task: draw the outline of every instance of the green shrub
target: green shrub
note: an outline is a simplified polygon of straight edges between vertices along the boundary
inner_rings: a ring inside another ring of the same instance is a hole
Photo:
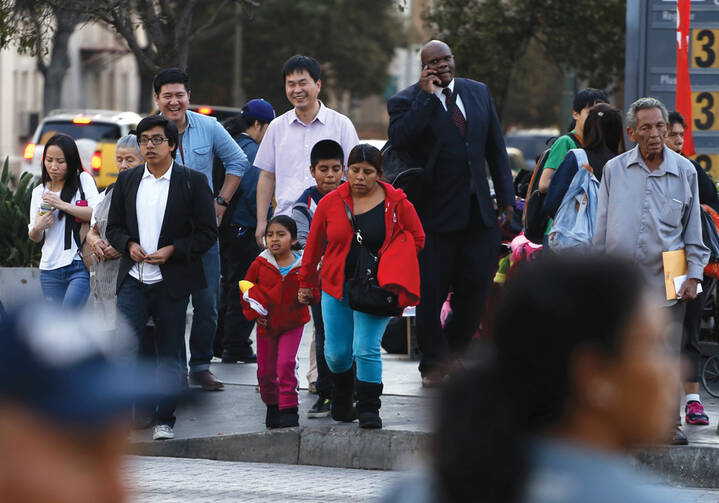
[[[33,176],[29,173],[22,173],[14,189],[12,187],[12,178],[9,173],[9,161],[7,157],[4,162],[0,182],[0,266],[7,267],[38,267],[41,255],[41,244],[32,242],[28,237],[29,211],[32,190],[36,184]]]

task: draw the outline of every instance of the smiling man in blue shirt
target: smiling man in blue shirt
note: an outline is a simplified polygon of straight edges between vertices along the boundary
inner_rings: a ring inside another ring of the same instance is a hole
[[[226,168],[225,180],[215,199],[214,208],[218,223],[222,219],[231,199],[240,183],[242,175],[249,166],[246,155],[217,120],[188,110],[190,99],[189,76],[177,67],[159,71],[153,82],[155,101],[162,115],[173,122],[179,130],[178,162],[205,175],[214,194],[212,175],[214,155],[218,157]],[[209,370],[217,324],[220,277],[219,247],[217,243],[203,256],[203,267],[208,287],[192,293],[193,319],[190,340],[190,379],[192,384],[201,385],[204,390],[220,390],[224,385]]]

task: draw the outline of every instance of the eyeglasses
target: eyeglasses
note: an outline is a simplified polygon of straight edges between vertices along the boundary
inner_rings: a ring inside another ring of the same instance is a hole
[[[150,137],[144,136],[140,136],[139,143],[141,145],[147,145],[149,141],[150,142],[154,145],[158,146],[160,145],[165,141],[169,141],[169,139],[158,135]]]

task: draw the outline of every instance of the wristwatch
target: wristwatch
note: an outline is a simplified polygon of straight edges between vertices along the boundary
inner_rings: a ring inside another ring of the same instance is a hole
[[[220,205],[225,207],[229,207],[229,203],[221,196],[217,196],[215,199],[216,202]]]

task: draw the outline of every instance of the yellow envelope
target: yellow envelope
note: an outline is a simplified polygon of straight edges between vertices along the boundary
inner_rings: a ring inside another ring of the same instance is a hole
[[[677,293],[674,284],[674,278],[678,276],[686,275],[688,271],[688,266],[686,258],[686,253],[684,249],[670,251],[662,253],[666,294],[667,300],[673,300],[677,299]]]

